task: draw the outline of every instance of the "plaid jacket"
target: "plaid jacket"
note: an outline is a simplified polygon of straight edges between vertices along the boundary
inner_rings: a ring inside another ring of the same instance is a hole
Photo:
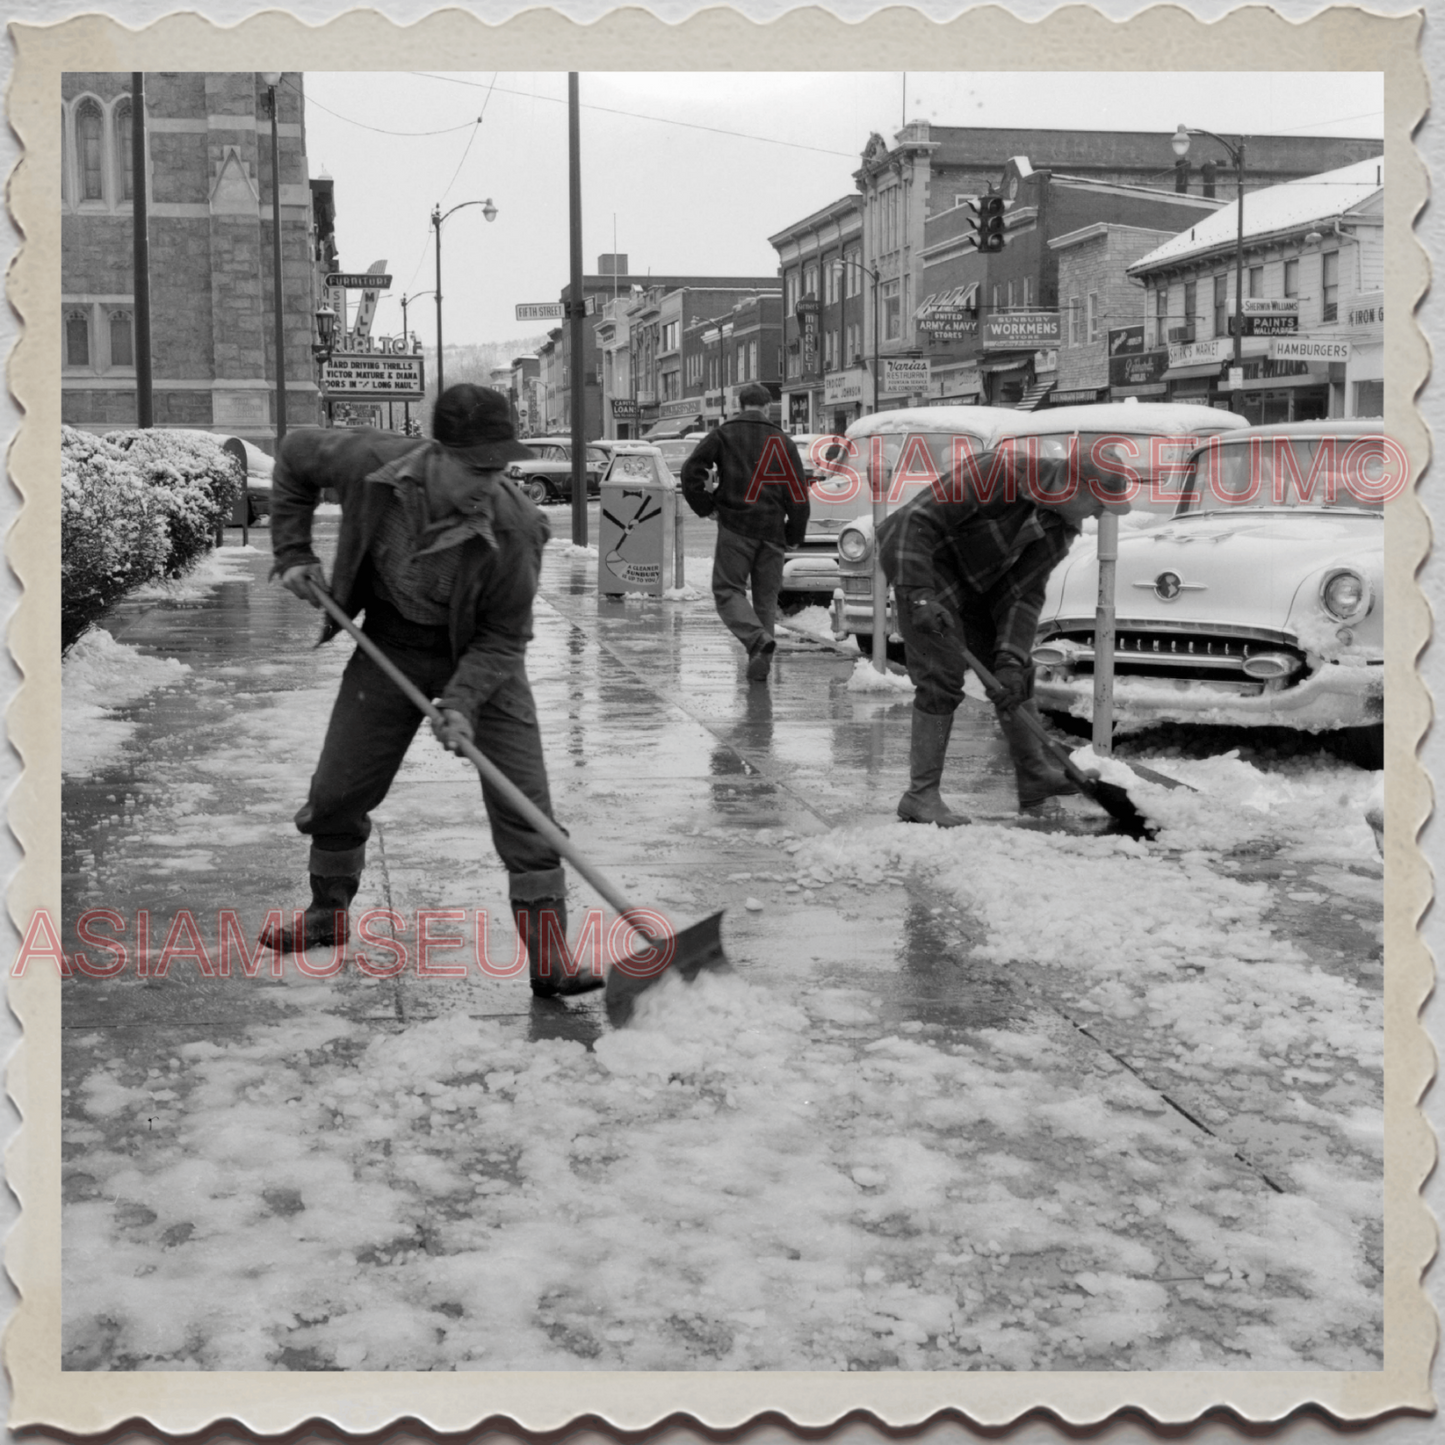
[[[908,604],[910,592],[929,591],[956,613],[981,605],[993,619],[999,648],[1029,658],[1049,575],[1066,553],[1078,530],[1051,508],[1038,506],[1026,497],[941,502],[930,490],[888,516],[880,530],[878,542],[883,571],[898,592],[900,606]]]

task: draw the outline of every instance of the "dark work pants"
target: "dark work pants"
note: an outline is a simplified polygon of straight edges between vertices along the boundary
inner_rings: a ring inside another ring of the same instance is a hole
[[[913,625],[911,608],[904,606],[898,608],[899,630],[905,642],[907,670],[915,688],[915,705],[921,712],[937,715],[951,715],[963,700],[966,665],[963,659],[964,647],[986,667],[991,667],[995,652],[996,628],[985,599],[977,594],[965,594],[959,607],[949,606],[960,627],[938,635],[922,632]]]
[[[365,844],[372,827],[369,814],[385,797],[424,716],[366,654],[358,649],[346,666],[306,803],[296,815],[297,828],[312,839],[309,872],[325,876],[359,876],[365,864]],[[471,718],[477,748],[551,818],[550,799],[534,704],[525,671],[520,667]],[[521,902],[565,896],[565,877],[558,854],[484,782],[481,790],[497,852],[508,872],[510,898]],[[372,640],[428,698],[441,694],[454,669],[451,656]]]
[[[786,551],[779,544],[742,535],[719,524],[717,533],[712,580],[713,597],[719,616],[752,656],[772,639]]]

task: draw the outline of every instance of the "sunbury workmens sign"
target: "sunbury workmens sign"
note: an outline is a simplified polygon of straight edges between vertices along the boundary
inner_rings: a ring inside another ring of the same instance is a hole
[[[1039,312],[998,313],[984,317],[982,343],[984,349],[1032,349],[1044,347],[1057,347],[1061,341],[1060,313],[1056,311]]]
[[[423,357],[416,355],[358,354],[335,354],[322,368],[321,389],[326,397],[364,397],[374,399],[409,400],[422,398],[424,391]]]

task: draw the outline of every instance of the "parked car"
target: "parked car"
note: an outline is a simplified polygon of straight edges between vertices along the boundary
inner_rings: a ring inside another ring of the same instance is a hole
[[[980,450],[1013,441],[1023,455],[1033,448],[1041,458],[1066,457],[1075,445],[1083,464],[1102,464],[1112,472],[1133,472],[1137,485],[1130,512],[1121,517],[1121,526],[1142,527],[1167,520],[1177,506],[1189,458],[1197,439],[1247,427],[1244,417],[1216,408],[1187,404],[1128,402],[1061,407],[1039,412],[989,408],[949,408],[966,419],[971,412],[987,413],[994,419],[991,432],[978,438]],[[840,587],[834,603],[834,635],[857,634],[864,651],[872,645],[872,518],[856,519],[840,536]],[[887,614],[890,645],[901,658],[890,596]],[[1096,524],[1086,523],[1086,530],[1092,534]]]
[[[859,419],[847,428],[839,455],[830,460],[830,480],[812,488],[808,535],[803,548],[789,554],[784,571],[784,588],[830,597],[833,632],[840,641],[853,634],[864,652],[871,650],[873,623],[873,548],[872,479],[875,462],[881,465],[880,483],[890,512],[929,486],[923,456],[940,477],[950,473],[956,441],[981,451],[987,449],[997,431],[1021,415],[1011,409],[980,406],[941,406],[888,410]],[[896,638],[890,610],[888,628],[896,655],[902,641]]]
[[[523,439],[523,443],[534,452],[534,460],[508,463],[506,474],[537,504],[572,501],[572,443],[570,437],[532,437]],[[607,464],[606,454],[592,443],[587,445],[585,470],[587,495],[596,496],[599,492],[601,475]]]
[[[253,524],[269,515],[271,508],[271,488],[274,459],[255,445],[240,437],[230,436],[222,441],[222,448],[238,460],[246,474],[247,524]],[[239,509],[233,515],[232,525],[241,525]]]
[[[1372,471],[1392,458],[1378,420],[1334,420],[1235,429],[1194,450],[1174,518],[1151,530],[1121,532],[1116,573],[1115,720],[1127,730],[1161,721],[1286,726],[1310,732],[1341,731],[1352,756],[1369,767],[1383,765],[1384,532],[1382,503],[1367,496],[1350,468],[1364,459]],[[1034,650],[1039,707],[1080,718],[1091,717],[1098,572],[1096,548],[1078,544],[1050,580]]]
[[[657,447],[674,476],[680,478],[683,465],[701,440],[706,436],[706,432],[694,432],[684,436],[660,438],[647,444]]]

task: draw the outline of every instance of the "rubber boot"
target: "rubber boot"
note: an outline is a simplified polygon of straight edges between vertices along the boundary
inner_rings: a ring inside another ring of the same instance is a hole
[[[772,658],[776,645],[775,640],[767,639],[750,655],[745,674],[750,681],[767,682],[769,675]]]
[[[276,930],[269,926],[263,929],[259,941],[263,947],[275,948],[284,953],[303,952],[311,948],[345,943],[349,937],[349,919],[347,910],[359,887],[359,876],[324,876],[310,874],[312,902],[301,917],[301,930],[299,935],[294,921]]]
[[[605,977],[577,968],[566,943],[567,913],[565,898],[546,898],[536,900],[513,900],[512,905],[515,924],[527,947],[530,964],[530,986],[533,994],[540,998],[569,997],[603,988]]]
[[[1014,765],[1021,813],[1034,810],[1051,798],[1079,793],[1080,789],[1063,771],[1052,752],[1031,730],[1018,714],[1026,709],[1035,721],[1039,721],[1036,705],[1030,700],[1017,708],[998,712],[999,722],[1007,740]]]
[[[910,788],[901,798],[897,808],[898,817],[905,822],[934,824],[946,828],[962,826],[972,822],[968,816],[952,811],[942,798],[939,790],[948,743],[953,723],[953,714],[929,714],[914,707],[912,714],[910,761]]]

